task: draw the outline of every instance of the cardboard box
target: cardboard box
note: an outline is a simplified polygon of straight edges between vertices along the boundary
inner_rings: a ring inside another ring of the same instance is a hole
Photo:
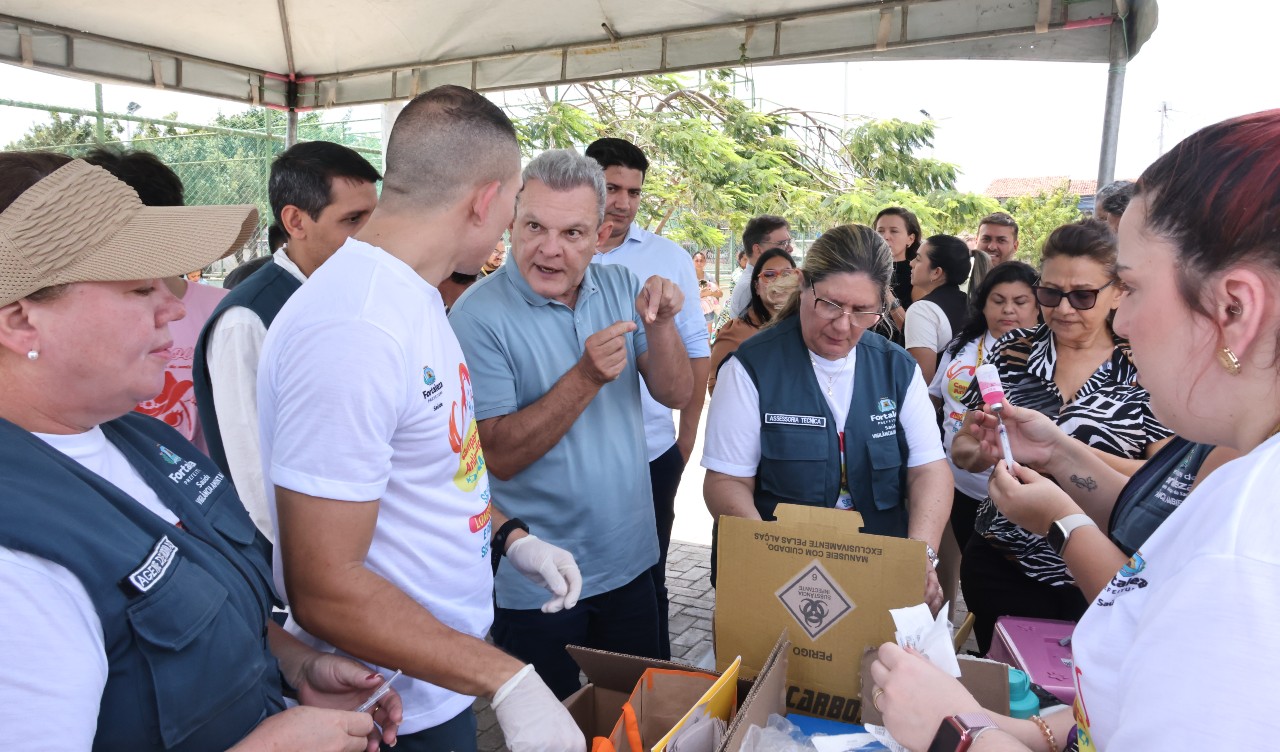
[[[1007,716],[1010,710],[1008,672],[1009,668],[1006,664],[991,660],[964,655],[957,656],[961,672],[960,682],[975,698],[984,709]],[[883,719],[880,713],[874,706],[870,697],[865,697],[862,707],[862,723],[866,724],[883,725]],[[873,649],[866,652],[861,673],[862,685],[868,687],[873,686],[870,674],[870,665],[878,652]]]
[[[787,630],[791,641],[785,696],[786,707],[791,711],[853,723],[858,718],[861,658],[865,650],[894,639],[895,628],[888,610],[919,604],[924,596],[927,561],[924,542],[859,533],[861,519],[857,512],[780,504],[774,523],[722,516],[719,522],[717,600],[715,622],[717,668],[722,670],[737,654],[743,656],[742,675],[749,678],[763,669],[780,631]]]
[[[622,708],[647,668],[664,668],[685,671],[697,670],[684,664],[625,655],[569,645],[567,650],[587,676],[588,683],[568,698],[563,703],[586,737],[589,745],[595,736],[608,736],[621,715]],[[770,712],[781,712],[785,684],[788,642],[785,634],[776,640],[774,647],[753,680],[739,679],[737,688],[738,710],[728,726],[724,742],[717,752],[736,752],[751,724],[765,725]]]

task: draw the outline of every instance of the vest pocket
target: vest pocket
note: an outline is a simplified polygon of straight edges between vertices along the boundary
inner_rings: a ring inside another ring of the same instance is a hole
[[[896,436],[887,436],[867,440],[867,448],[871,469],[871,483],[875,506],[879,510],[891,509],[901,504],[903,490],[901,480],[904,459]]]
[[[830,442],[827,432],[819,428],[766,427],[761,430],[761,460],[756,479],[757,490],[789,501],[817,506],[826,506],[826,495]]]
[[[198,731],[202,740],[219,743],[239,740],[263,718],[267,703],[260,685],[268,664],[261,636],[252,632],[228,600],[228,592],[214,577],[189,560],[177,558],[169,575],[154,586],[154,590],[128,608],[128,617],[152,679],[161,737],[166,748],[176,746]]]
[[[273,602],[278,602],[279,598],[275,593],[270,564],[272,558],[270,545],[260,533],[240,501],[238,495],[232,492],[228,480],[225,487],[217,492],[208,502],[207,519],[214,528],[237,548],[245,552],[244,556],[259,576],[261,586]],[[264,612],[264,618],[269,614]]]

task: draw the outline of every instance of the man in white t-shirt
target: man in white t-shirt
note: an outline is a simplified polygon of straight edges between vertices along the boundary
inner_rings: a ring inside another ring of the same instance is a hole
[[[269,267],[249,279],[215,309],[197,342],[192,372],[208,453],[231,478],[256,527],[273,543],[276,538],[264,490],[256,392],[258,366],[266,334],[283,302],[351,236],[365,224],[377,202],[376,182],[382,177],[359,153],[339,144],[319,141],[299,143],[278,155],[271,165],[268,193],[275,224],[286,237],[286,245],[274,252]]]
[[[599,245],[591,263],[622,265],[644,281],[656,275],[677,284],[687,304],[676,314],[675,321],[686,351],[696,387],[689,402],[680,409],[679,430],[674,429],[671,409],[652,397],[647,382],[642,382],[641,395],[647,451],[659,547],[659,559],[650,572],[657,599],[659,622],[659,658],[671,659],[668,619],[669,601],[665,580],[666,558],[675,516],[675,499],[683,471],[697,435],[710,369],[708,334],[700,307],[694,304],[699,298],[699,285],[690,255],[673,242],[641,227],[635,221],[649,162],[643,151],[631,142],[617,138],[600,138],[586,148],[585,156],[596,161],[604,171],[606,188],[606,216],[612,223],[611,235]]]
[[[506,541],[491,540],[492,521],[506,522],[491,505],[488,474],[479,441],[470,375],[436,287],[453,272],[477,273],[511,219],[521,181],[519,151],[513,126],[502,111],[475,91],[444,85],[413,99],[400,114],[388,140],[383,197],[366,225],[290,298],[267,335],[258,381],[263,459],[279,533],[275,576],[293,611],[287,629],[314,643],[408,675],[396,684],[406,706],[397,749],[475,751],[474,696],[490,697],[509,749],[585,751],[585,742],[575,723],[533,669],[483,641],[492,621],[492,547],[527,578],[553,591],[545,611],[574,607],[582,581],[570,554],[518,529]]]

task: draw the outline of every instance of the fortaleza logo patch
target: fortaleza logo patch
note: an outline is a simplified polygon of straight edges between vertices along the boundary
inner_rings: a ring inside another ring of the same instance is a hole
[[[430,386],[435,382],[436,378],[434,372],[430,367],[424,366],[423,369],[423,380],[425,385]]]
[[[819,561],[814,560],[794,578],[780,588],[775,594],[787,610],[812,639],[816,639],[853,611],[856,606],[841,589]]]
[[[140,567],[128,576],[128,580],[141,592],[146,592],[160,580],[171,566],[178,548],[165,535],[156,544],[147,558]]]
[[[878,402],[878,409],[880,413],[894,412],[896,409],[896,403],[891,399],[886,397],[880,399]]]
[[[163,460],[169,464],[177,464],[181,459],[181,457],[172,451],[162,445],[158,445],[159,451]]]

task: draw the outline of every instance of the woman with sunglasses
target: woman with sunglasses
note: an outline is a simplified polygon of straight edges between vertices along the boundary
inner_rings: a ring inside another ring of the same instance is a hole
[[[1033,289],[1045,323],[1031,330],[1016,330],[1001,340],[987,361],[997,366],[1009,404],[1047,414],[1069,435],[1085,444],[1119,472],[1130,476],[1159,449],[1171,433],[1152,416],[1147,392],[1139,384],[1127,343],[1114,333],[1110,322],[1121,295],[1113,279],[1117,240],[1104,223],[1088,220],[1056,228],[1043,245],[1040,281]],[[982,654],[989,650],[996,618],[1004,615],[1077,621],[1088,604],[1062,559],[1042,536],[1024,530],[1003,516],[988,499],[982,503],[962,559],[961,581],[966,604],[975,616],[975,636]],[[985,472],[992,464],[972,435],[962,431],[951,444],[954,464],[971,472]],[[964,400],[972,410],[983,405],[976,383],[972,384]],[[1069,475],[1058,479],[1060,484],[1089,482],[1083,478]]]
[[[941,355],[937,374],[929,386],[930,394],[942,403],[942,422],[944,447],[950,457],[955,437],[959,434],[970,409],[962,401],[975,377],[976,369],[995,348],[996,342],[1011,330],[1035,327],[1039,322],[1039,313],[1032,288],[1038,278],[1035,270],[1024,262],[1010,261],[993,268],[975,290],[971,300],[968,320]],[[990,472],[972,473],[959,467],[952,460],[951,465],[955,488],[950,520],[959,550],[963,551],[973,530],[977,507],[986,496]],[[975,256],[975,263],[986,263],[984,253]]]
[[[719,367],[744,341],[756,333],[772,319],[775,312],[781,308],[795,288],[793,276],[797,271],[794,259],[784,248],[774,248],[762,253],[753,268],[750,279],[751,296],[747,309],[741,316],[730,320],[717,332],[711,351],[710,370],[708,389],[714,393]]]
[[[1156,414],[1188,440],[1232,448],[1244,456],[1220,467],[1199,485],[1114,576],[1088,610],[1073,636],[1073,673],[1077,694],[1074,710],[1046,716],[1041,723],[989,715],[997,730],[973,718],[971,752],[1014,750],[1274,750],[1276,727],[1272,679],[1280,670],[1280,652],[1270,648],[1280,616],[1280,592],[1275,585],[1280,566],[1280,523],[1275,490],[1280,481],[1280,340],[1280,109],[1208,126],[1174,148],[1144,172],[1120,224],[1118,274],[1127,292],[1114,320],[1117,330],[1128,339]],[[870,669],[876,685],[871,691],[891,733],[910,750],[959,749],[933,736],[951,717],[983,710],[955,681],[917,656],[886,644]],[[1033,492],[1051,482],[1021,465],[1011,471],[1000,463],[991,483]],[[1071,552],[1083,527],[1065,545]]]
[[[784,503],[857,510],[868,533],[912,538],[925,542],[931,559],[924,598],[936,614],[943,600],[933,564],[950,508],[952,484],[925,384],[914,360],[905,351],[869,330],[884,316],[892,272],[892,254],[882,238],[866,225],[847,225],[827,231],[808,250],[799,279],[800,287],[768,327],[747,341],[724,363],[710,407],[702,465],[707,469],[703,496],[714,519],[727,515],[772,521],[776,505]]]

